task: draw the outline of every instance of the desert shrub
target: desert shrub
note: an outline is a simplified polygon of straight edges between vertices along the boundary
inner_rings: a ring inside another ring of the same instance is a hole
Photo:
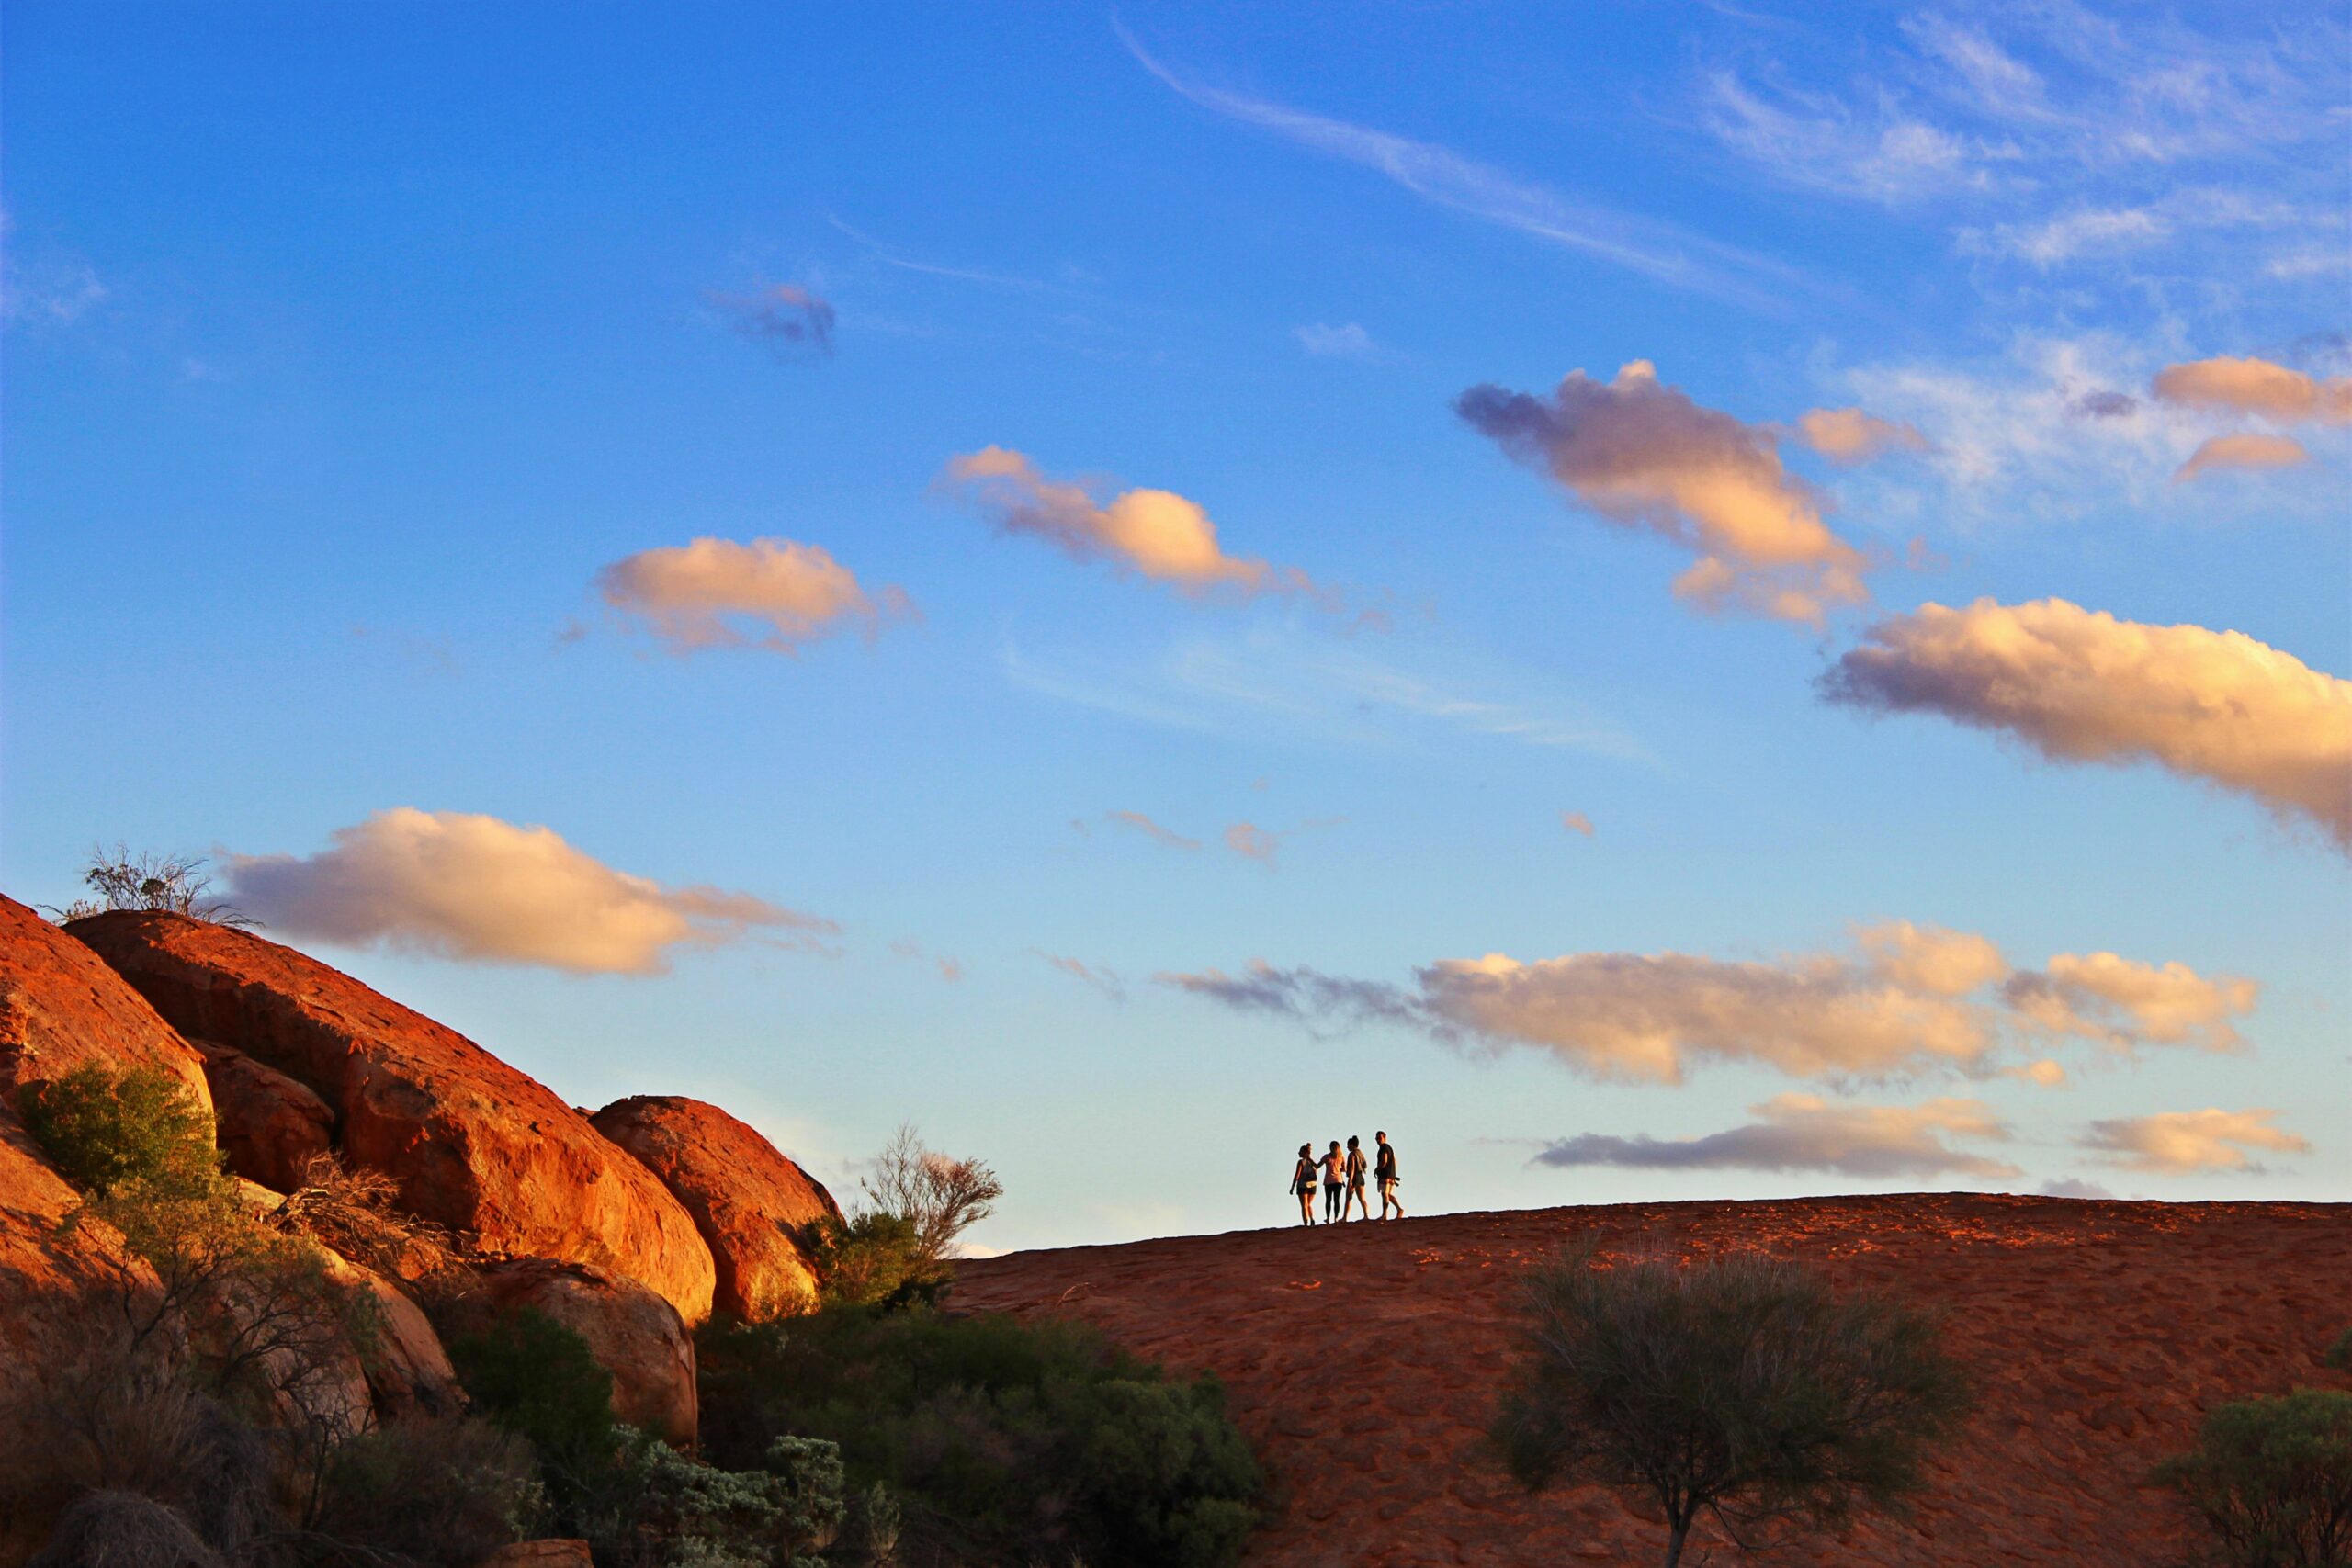
[[[188,1521],[171,1506],[139,1493],[106,1490],[85,1493],[60,1517],[48,1543],[27,1563],[26,1568],[224,1568],[223,1559],[204,1542]]]
[[[916,1305],[938,1305],[953,1281],[944,1261],[925,1258],[917,1224],[905,1216],[886,1213],[860,1213],[841,1223],[823,1219],[804,1229],[800,1237],[820,1280],[819,1298],[821,1304],[895,1310]]]
[[[595,1360],[583,1337],[540,1311],[526,1309],[508,1314],[482,1330],[445,1335],[445,1346],[460,1382],[489,1421],[528,1440],[540,1461],[559,1523],[575,1520],[596,1505],[622,1445],[622,1432],[612,1413],[613,1375]]]
[[[392,1205],[398,1187],[390,1177],[371,1169],[348,1170],[333,1153],[320,1153],[306,1160],[297,1188],[286,1196],[276,1215],[278,1221],[309,1235],[344,1258],[377,1272],[431,1289],[453,1285],[461,1267],[450,1235],[442,1227],[399,1212]]]
[[[2206,1519],[2230,1568],[2340,1568],[2352,1559],[2352,1394],[2305,1388],[2286,1395],[2223,1404],[2207,1415],[2196,1449],[2159,1468],[2157,1479],[2178,1493]]]
[[[1224,1412],[1222,1391],[1212,1379],[1181,1382],[1124,1355],[1084,1325],[982,1314],[952,1317],[924,1307],[888,1313],[835,1307],[784,1325],[712,1325],[698,1338],[706,1453],[721,1464],[752,1462],[780,1435],[819,1437],[839,1444],[848,1483],[870,1498],[878,1483],[889,1501],[874,1513],[898,1562],[1013,1564],[1074,1556],[1143,1568],[1206,1568],[1237,1561],[1263,1487],[1255,1458]]]
[[[1560,1481],[1646,1492],[1664,1512],[1668,1533],[1665,1563],[1677,1564],[1695,1520],[1710,1515],[1743,1547],[1750,1531],[1789,1520],[1836,1527],[1860,1504],[1891,1507],[1914,1487],[1929,1445],[1951,1433],[1970,1404],[1962,1372],[1940,1349],[1931,1320],[1897,1305],[1860,1297],[1837,1298],[1816,1273],[1753,1255],[1732,1255],[1682,1266],[1663,1259],[1602,1268],[1589,1245],[1532,1269],[1525,1283],[1521,1355],[1490,1432],[1514,1475],[1532,1490]]]
[[[203,857],[181,855],[164,856],[148,851],[133,855],[119,842],[111,852],[95,845],[82,878],[93,895],[52,913],[66,921],[117,910],[172,912],[233,927],[251,927],[259,923],[224,901],[210,897],[211,881]]]
[[[22,1120],[51,1162],[76,1187],[101,1199],[132,1184],[175,1190],[206,1187],[220,1167],[213,1120],[179,1077],[159,1067],[140,1066],[119,1072],[96,1062],[77,1066],[56,1079],[28,1085],[19,1099]]]
[[[911,1124],[902,1124],[861,1179],[861,1213],[896,1215],[910,1223],[916,1256],[925,1264],[940,1264],[950,1258],[962,1233],[989,1217],[1004,1189],[989,1167],[976,1159],[951,1157],[926,1147]]]
[[[2346,1328],[2333,1343],[2324,1355],[2324,1364],[2336,1371],[2352,1371],[2352,1328]]]
[[[759,1467],[740,1471],[724,1470],[684,1457],[659,1440],[624,1428],[624,1441],[595,1517],[584,1522],[601,1568],[820,1568],[806,1553],[830,1543],[843,1514],[839,1451],[830,1443],[786,1438],[771,1444]]]
[[[455,1417],[377,1428],[339,1446],[328,1463],[314,1530],[340,1547],[425,1565],[475,1563],[499,1546],[526,1537],[546,1515],[547,1501],[531,1446],[521,1437],[475,1417]]]

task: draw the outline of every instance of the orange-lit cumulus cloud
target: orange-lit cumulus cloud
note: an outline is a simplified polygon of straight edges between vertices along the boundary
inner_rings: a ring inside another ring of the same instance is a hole
[[[1834,1105],[1815,1096],[1790,1092],[1749,1108],[1759,1121],[1691,1139],[1667,1140],[1592,1133],[1554,1143],[1535,1156],[1536,1163],[1564,1168],[1600,1165],[1651,1169],[1820,1170],[1866,1178],[1955,1173],[1989,1178],[2015,1176],[2019,1168],[1953,1146],[1949,1138],[2007,1141],[2010,1132],[1980,1100],[1940,1098],[1915,1107]]]
[[[1708,610],[1731,609],[1818,626],[1829,610],[1867,601],[1865,557],[1827,528],[1817,495],[1783,468],[1771,432],[1697,404],[1685,392],[1660,384],[1651,364],[1635,360],[1605,383],[1574,371],[1545,399],[1492,385],[1474,387],[1455,400],[1456,412],[1515,459],[1547,473],[1587,507],[1621,525],[1648,528],[1699,555],[1673,584],[1677,594]]]
[[[1934,712],[1959,722],[2013,735],[2055,761],[2119,764],[2151,760],[2181,773],[2251,795],[2282,818],[2314,823],[2346,850],[2352,850],[2352,682],[2311,669],[2290,655],[2235,632],[2132,623],[2055,599],[2008,606],[1985,599],[1960,610],[1933,604],[1877,624],[1823,676],[1823,691],[1831,700],[1874,711]]]
[[[1858,407],[1836,410],[1817,409],[1807,412],[1798,420],[1797,432],[1805,444],[1826,458],[1842,465],[1862,464],[1891,451],[1927,451],[1930,444],[1915,426],[1871,415]]]
[[[2156,968],[2100,954],[2087,960],[2062,953],[2043,970],[2015,970],[1990,941],[1973,933],[1892,920],[1857,930],[1855,952],[1803,953],[1770,962],[1731,961],[1684,953],[1586,953],[1525,962],[1502,954],[1440,961],[1419,970],[1412,988],[1253,962],[1240,973],[1159,974],[1159,982],[1237,1008],[1288,1016],[1311,1025],[1375,1021],[1409,1024],[1448,1042],[1537,1047],[1592,1078],[1679,1083],[1692,1066],[1711,1061],[1758,1061],[1796,1077],[1879,1078],[1939,1068],[1979,1077],[1996,1071],[1996,1053],[2057,1033],[2088,1036],[2118,1051],[2161,1043],[2225,1051],[2243,1043],[2230,1021],[2256,1005],[2256,987],[2226,976],[2208,981],[2177,964]],[[2024,1070],[2035,1082],[2052,1081],[2040,1066]]]
[[[2185,406],[2256,415],[2278,423],[2352,423],[2352,378],[2339,377],[2324,379],[2260,358],[2222,356],[2168,367],[2154,377],[2152,389],[2159,400]]]
[[[639,552],[600,570],[595,585],[609,606],[641,622],[649,632],[677,653],[714,648],[752,646],[786,653],[853,624],[871,634],[887,619],[913,614],[913,605],[902,590],[891,585],[870,597],[853,574],[820,547],[778,538],[756,538],[746,544],[705,536],[682,547],[665,547]]]
[[[2271,1126],[2280,1113],[2276,1110],[2256,1109],[2235,1111],[2209,1109],[2093,1122],[2077,1145],[2107,1154],[2111,1163],[2157,1173],[2255,1169],[2246,1150],[2304,1154],[2312,1147],[2307,1140]]]
[[[1102,505],[1080,484],[1046,479],[1029,457],[992,446],[952,458],[940,476],[939,485],[960,492],[989,513],[1000,529],[1046,538],[1076,560],[1105,559],[1152,581],[1166,582],[1191,595],[1248,597],[1267,593],[1292,593],[1329,599],[1302,570],[1226,554],[1215,525],[1199,504],[1173,491],[1153,489],[1127,490]]]
[[[2174,483],[2184,482],[2208,472],[2226,470],[2269,469],[2294,467],[2311,462],[2311,455],[2299,440],[2288,436],[2259,433],[2239,433],[2211,436],[2201,443],[2173,476]]]
[[[1580,834],[1589,839],[1594,836],[1595,829],[1588,815],[1579,811],[1564,811],[1559,815],[1564,830]]]
[[[489,816],[398,807],[333,833],[334,847],[313,856],[235,857],[227,869],[236,901],[275,931],[356,946],[382,944],[461,961],[538,964],[577,973],[659,974],[678,947],[719,947],[767,932],[797,933],[797,941],[839,930],[832,922],[741,893],[698,886],[673,888],[605,866],[542,826],[517,826]]]

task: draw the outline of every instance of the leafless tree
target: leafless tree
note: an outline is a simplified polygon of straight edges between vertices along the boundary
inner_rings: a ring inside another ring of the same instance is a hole
[[[243,928],[260,923],[227,902],[209,897],[212,881],[204,857],[142,852],[134,855],[119,841],[111,852],[95,845],[83,879],[94,895],[51,912],[65,922],[119,909],[180,913],[218,924]]]
[[[864,1213],[894,1214],[913,1223],[919,1257],[927,1264],[948,1258],[962,1233],[989,1217],[1005,1190],[992,1170],[978,1159],[955,1159],[926,1147],[912,1124],[902,1124],[861,1179]]]

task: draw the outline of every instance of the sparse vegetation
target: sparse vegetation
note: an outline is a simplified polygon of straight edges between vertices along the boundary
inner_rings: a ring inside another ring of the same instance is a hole
[[[1668,1568],[1679,1562],[1694,1524],[1708,1516],[1743,1550],[1784,1522],[1836,1528],[1859,1506],[1894,1506],[1914,1487],[1928,1448],[1954,1430],[1971,1403],[1961,1370],[1939,1349],[1933,1323],[1915,1311],[1861,1297],[1837,1298],[1821,1277],[1792,1264],[1740,1254],[1681,1265],[1668,1259],[1605,1265],[1589,1245],[1532,1269],[1526,1282],[1521,1356],[1491,1431],[1513,1474],[1532,1491],[1555,1483],[1599,1483],[1646,1494],[1665,1513]]]
[[[94,847],[82,880],[94,895],[51,912],[60,920],[70,921],[110,911],[128,910],[173,912],[231,927],[250,928],[259,923],[227,902],[211,897],[211,880],[205,857],[142,852],[134,855],[120,842],[110,852],[100,846]]]
[[[2324,1364],[2335,1370],[2352,1372],[2352,1328],[2346,1328],[2333,1343],[2324,1357]]]
[[[161,1067],[142,1066],[119,1072],[95,1062],[74,1068],[56,1079],[28,1084],[19,1098],[22,1121],[50,1159],[71,1184],[101,1201],[126,1188],[178,1191],[206,1190],[215,1182],[220,1168],[212,1120],[179,1078]]]
[[[2340,1568],[2352,1559],[2352,1394],[2303,1388],[2287,1395],[2222,1404],[2208,1414],[2194,1450],[2159,1468],[2155,1478],[2183,1496],[2211,1527],[2222,1562],[2232,1568]]]
[[[325,1472],[316,1532],[342,1545],[362,1547],[380,1558],[427,1564],[471,1565],[499,1546],[533,1534],[548,1513],[547,1496],[530,1445],[521,1438],[477,1417],[454,1416],[385,1427],[361,1434],[334,1450]]]
[[[836,1442],[859,1506],[852,1534],[871,1559],[917,1567],[1083,1561],[1157,1568],[1215,1568],[1234,1562],[1257,1517],[1262,1481],[1254,1455],[1227,1417],[1215,1380],[1174,1381],[1117,1351],[1090,1327],[1062,1321],[1026,1322],[995,1314],[953,1317],[922,1306],[890,1312],[839,1307],[779,1325],[712,1325],[698,1337],[706,1454],[722,1465],[754,1462],[779,1436],[816,1437]]]
[[[821,1221],[804,1228],[799,1238],[818,1269],[820,1302],[827,1304],[892,1309],[940,1303],[951,1282],[953,1258],[963,1233],[990,1215],[1004,1189],[991,1169],[978,1159],[950,1157],[926,1147],[912,1126],[902,1124],[860,1180],[861,1201],[842,1222]]]
[[[404,1280],[432,1292],[451,1286],[463,1270],[452,1240],[444,1228],[397,1211],[392,1205],[397,1184],[379,1171],[347,1169],[333,1153],[321,1153],[305,1161],[297,1188],[286,1196],[275,1216],[279,1222],[302,1232],[345,1258],[380,1274]]]

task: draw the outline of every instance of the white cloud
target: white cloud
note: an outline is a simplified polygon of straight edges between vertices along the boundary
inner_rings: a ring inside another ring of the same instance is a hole
[[[853,574],[820,547],[778,538],[756,538],[746,544],[703,536],[685,546],[644,550],[600,570],[595,585],[608,606],[639,623],[673,652],[686,653],[715,648],[752,646],[794,654],[805,644],[854,624],[872,636],[886,621],[913,615],[913,604],[901,589],[889,585],[870,597]]]
[[[992,446],[950,460],[939,479],[941,488],[966,497],[988,513],[1001,532],[1040,536],[1077,560],[1104,559],[1146,579],[1171,584],[1188,595],[1249,598],[1266,593],[1301,595],[1328,608],[1338,608],[1337,598],[1295,568],[1277,568],[1260,558],[1233,557],[1224,550],[1216,526],[1200,504],[1170,491],[1134,488],[1102,504],[1081,484],[1048,479],[1026,455]]]
[[[1553,1143],[1535,1156],[1536,1163],[1564,1168],[1600,1165],[1646,1169],[1813,1170],[1873,1179],[1954,1173],[1987,1179],[2018,1175],[2018,1167],[1955,1145],[1959,1140],[2006,1141],[2010,1132],[1980,1100],[1950,1098],[1934,1100],[1915,1107],[1834,1105],[1815,1096],[1791,1093],[1752,1107],[1757,1122],[1688,1140],[1590,1134]]]
[[[334,847],[314,856],[236,856],[227,861],[227,879],[235,903],[276,931],[354,946],[387,945],[454,960],[542,965],[579,973],[648,975],[664,972],[675,950],[782,938],[799,943],[839,931],[834,922],[741,893],[704,886],[672,887],[610,868],[573,847],[547,827],[515,825],[487,816],[397,807],[333,833]]]
[[[2046,1043],[2052,1032],[2085,1034],[2121,1052],[2156,1043],[2229,1049],[2239,1043],[2231,1020],[2252,1010],[2254,987],[2224,976],[2209,980],[2175,963],[2160,969],[2098,954],[2088,961],[2060,954],[2042,971],[2014,971],[1984,937],[1939,928],[1885,921],[1858,929],[1854,953],[1808,953],[1771,961],[1735,961],[1679,953],[1588,952],[1525,962],[1502,954],[1438,961],[1418,970],[1411,987],[1252,961],[1238,976],[1217,970],[1157,975],[1158,982],[1238,1009],[1283,1016],[1317,1027],[1369,1022],[1404,1023],[1451,1043],[1536,1048],[1593,1079],[1680,1083],[1694,1066],[1754,1061],[1799,1078],[1882,1079],[1932,1071],[1988,1077],[2010,1046]],[[2076,1009],[2061,1018],[2051,1010],[2055,997]],[[2032,1081],[2049,1082],[2039,1065],[2022,1070]]]
[[[1312,356],[1376,361],[1391,357],[1361,324],[1350,322],[1340,326],[1318,323],[1294,328],[1293,333],[1306,353]]]
[[[2210,1109],[2093,1122],[2077,1141],[2078,1146],[2106,1155],[2113,1164],[2140,1170],[2173,1174],[2211,1170],[2258,1171],[2247,1150],[2298,1154],[2310,1151],[2309,1141],[2274,1127],[2280,1111],[2263,1108],[2233,1111]]]
[[[1984,598],[1962,610],[1931,604],[1877,624],[1823,676],[1823,691],[1833,701],[1877,712],[1926,712],[2014,736],[2054,761],[2117,764],[2154,761],[2178,773],[2250,795],[2283,819],[2308,821],[2352,851],[2352,682],[2314,671],[2287,653],[2233,631],[2132,623],[2055,598],[2010,607]]]
[[[1826,526],[1819,496],[1782,467],[1771,432],[1698,404],[1680,389],[1662,385],[1650,363],[1635,360],[1604,384],[1575,370],[1545,399],[1492,385],[1475,386],[1455,400],[1456,413],[1515,459],[1553,478],[1584,506],[1620,525],[1645,528],[1697,554],[1699,559],[1674,582],[1675,593],[1709,610],[1731,609],[1818,626],[1830,610],[1866,602],[1867,558]]]

